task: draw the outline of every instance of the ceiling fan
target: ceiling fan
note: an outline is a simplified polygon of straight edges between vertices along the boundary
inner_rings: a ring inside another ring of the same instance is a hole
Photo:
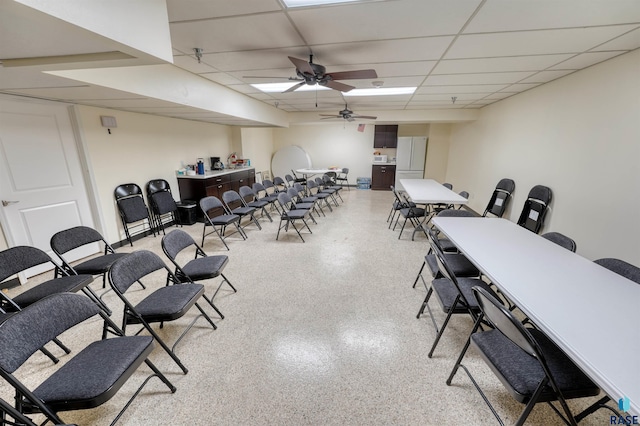
[[[289,60],[295,65],[297,77],[289,77],[288,80],[295,81],[299,81],[299,83],[284,91],[283,93],[292,92],[305,85],[319,85],[343,92],[347,92],[355,88],[354,86],[348,85],[335,80],[364,79],[378,78],[375,70],[371,69],[327,73],[325,67],[319,64],[313,63],[313,55],[311,54],[308,61],[289,56]],[[266,77],[248,76],[244,78],[274,78],[272,77]]]
[[[337,115],[323,114],[318,114],[323,117],[325,117],[321,119],[341,118],[350,122],[354,121],[357,119],[377,119],[377,116],[367,116],[355,114],[353,111],[348,108],[347,104],[345,104],[345,108],[343,110],[339,111]]]

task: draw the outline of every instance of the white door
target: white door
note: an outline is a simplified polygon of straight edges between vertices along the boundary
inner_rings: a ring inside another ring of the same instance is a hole
[[[0,201],[0,220],[9,246],[24,245],[34,246],[47,252],[54,258],[49,242],[53,233],[78,225],[94,226],[76,144],[67,107],[60,104],[48,104],[0,99]],[[98,245],[74,254],[74,258],[80,258],[97,251]],[[21,279],[43,272],[43,270],[29,270]]]

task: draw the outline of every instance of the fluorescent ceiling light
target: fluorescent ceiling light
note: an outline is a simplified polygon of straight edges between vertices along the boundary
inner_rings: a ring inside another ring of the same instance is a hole
[[[413,94],[418,87],[390,87],[388,88],[376,88],[358,89],[354,89],[348,92],[343,93],[344,96],[379,96],[396,95],[400,95]]]
[[[310,6],[318,6],[331,4],[344,3],[360,1],[362,0],[283,0],[287,8],[303,7]]]
[[[283,83],[273,83],[255,84],[251,84],[251,86],[261,91],[266,93],[283,92],[296,85],[300,82],[285,82]],[[309,85],[305,84],[305,85],[299,87],[296,92],[308,91],[323,90],[332,90],[324,86],[317,85]]]

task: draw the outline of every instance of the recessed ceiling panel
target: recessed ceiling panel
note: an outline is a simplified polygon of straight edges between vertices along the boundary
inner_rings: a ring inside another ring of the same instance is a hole
[[[281,13],[264,14],[225,18],[210,20],[170,24],[171,36],[173,47],[183,51],[198,47],[203,49],[205,53],[213,53],[296,46],[304,43],[285,15]]]
[[[522,80],[520,83],[545,83],[551,81],[569,74],[575,72],[571,70],[559,70],[557,71],[542,71],[528,78]]]
[[[640,3],[636,0],[542,0],[529,1],[499,0],[488,0],[465,29],[465,33],[508,31],[578,27],[618,24],[640,21]]]
[[[591,52],[585,53],[575,56],[568,60],[549,68],[549,70],[569,70],[571,69],[576,70],[581,69],[612,58],[625,52],[617,51],[612,52]]]
[[[535,71],[542,70],[567,59],[573,56],[572,54],[559,54],[555,55],[517,56],[513,57],[489,58],[442,60],[433,70],[432,75],[443,74],[455,74],[496,72]]]
[[[501,73],[462,74],[440,75],[432,75],[428,77],[424,85],[428,86],[437,85],[443,86],[448,85],[464,85],[487,84],[499,84],[514,83],[519,81],[532,75],[532,72],[503,72]]]
[[[424,86],[420,87],[416,90],[415,95],[424,94],[446,94],[450,93],[454,94],[463,93],[491,93],[502,90],[509,85],[462,85],[460,86]]]
[[[464,35],[458,38],[446,55],[445,59],[514,56],[559,53],[581,53],[622,34],[633,27],[626,25],[619,26],[553,30],[513,32],[507,33]]]
[[[379,39],[383,30],[386,39],[403,39],[428,36],[457,34],[465,23],[469,19],[480,2],[476,0],[406,0],[400,1],[364,3],[290,11],[289,14],[307,42],[312,45],[374,40]]]
[[[592,50],[599,51],[603,51],[610,50],[608,51],[623,50],[632,50],[640,47],[640,29],[635,29],[615,39],[603,44],[596,47]]]

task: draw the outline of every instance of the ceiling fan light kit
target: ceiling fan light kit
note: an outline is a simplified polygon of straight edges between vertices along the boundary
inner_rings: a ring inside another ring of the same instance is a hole
[[[345,104],[345,108],[343,110],[339,111],[337,115],[327,114],[318,114],[322,117],[321,120],[337,118],[341,118],[347,121],[352,122],[358,119],[377,119],[377,116],[367,116],[355,114],[353,111],[348,108],[347,104]]]

